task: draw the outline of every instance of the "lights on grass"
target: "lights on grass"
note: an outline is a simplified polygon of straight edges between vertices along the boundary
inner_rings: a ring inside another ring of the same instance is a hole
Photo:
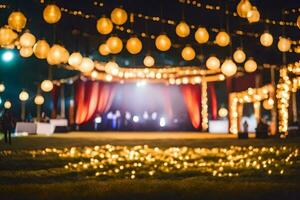
[[[135,115],[133,117],[133,122],[138,123],[140,119],[139,120],[139,116]]]

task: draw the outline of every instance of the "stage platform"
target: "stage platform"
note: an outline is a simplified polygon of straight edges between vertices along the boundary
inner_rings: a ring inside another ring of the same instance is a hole
[[[174,139],[178,140],[183,139],[183,140],[188,139],[230,139],[237,138],[237,135],[229,134],[217,134],[209,133],[189,132],[72,132],[68,133],[59,134],[61,133],[59,133],[51,135],[50,137],[65,138],[79,138],[94,139],[92,138],[99,139],[110,139],[131,140],[145,140]]]

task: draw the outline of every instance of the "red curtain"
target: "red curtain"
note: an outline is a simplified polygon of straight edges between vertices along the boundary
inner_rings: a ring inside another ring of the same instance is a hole
[[[107,111],[111,106],[114,96],[115,92],[115,88],[114,84],[106,84],[101,82],[95,81],[77,81],[75,101],[77,106],[76,119],[76,124],[80,125],[85,123],[89,121],[95,114],[101,114]]]
[[[198,86],[200,85],[182,85],[181,88],[184,99],[185,104],[187,108],[188,113],[192,124],[194,128],[199,129],[201,124],[201,87]]]
[[[217,98],[216,94],[215,87],[214,83],[209,83],[208,88],[209,91],[207,92],[209,92],[210,100],[211,107],[210,108],[211,112],[212,120],[216,120],[217,118]]]

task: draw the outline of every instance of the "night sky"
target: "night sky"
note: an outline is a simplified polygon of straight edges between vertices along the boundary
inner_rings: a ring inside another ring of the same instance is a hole
[[[55,3],[59,6],[74,10],[80,10],[88,14],[92,14],[97,18],[103,15],[109,16],[113,8],[122,5],[127,12],[141,13],[151,16],[159,16],[166,19],[171,19],[178,22],[184,18],[188,23],[204,26],[208,28],[226,28],[226,21],[228,21],[230,33],[234,30],[241,30],[251,32],[257,32],[262,33],[266,28],[273,34],[274,40],[272,47],[266,49],[260,45],[259,39],[251,37],[232,37],[232,49],[234,50],[242,44],[247,56],[254,57],[258,64],[267,63],[280,65],[282,63],[281,58],[281,54],[277,48],[277,40],[284,30],[286,34],[294,40],[300,40],[300,30],[296,27],[287,27],[283,30],[283,26],[262,24],[262,23],[249,24],[246,19],[235,17],[226,17],[219,11],[208,11],[204,9],[181,3],[177,0],[151,0],[147,1],[137,0],[110,0],[96,1],[104,3],[104,7],[98,7],[94,6],[94,0],[56,0]],[[61,21],[55,26],[47,24],[42,18],[42,14],[45,4],[40,4],[39,0],[1,0],[0,3],[10,4],[10,9],[0,9],[0,20],[1,26],[6,25],[8,14],[15,10],[19,10],[23,12],[28,19],[27,26],[38,39],[46,38],[52,45],[54,41],[65,45],[70,52],[74,50],[78,49],[84,54],[92,56],[95,59],[102,61],[107,61],[113,58],[109,56],[105,57],[100,56],[97,50],[99,44],[103,43],[108,36],[104,36],[99,34],[96,29],[96,19],[84,19],[63,13]],[[132,26],[128,21],[125,25],[126,28],[132,27],[137,33],[147,31],[152,34],[157,35],[162,32],[166,32],[174,44],[172,49],[165,53],[158,52],[155,48],[153,40],[143,38],[143,51],[137,56],[130,55],[125,49],[115,57],[120,66],[142,67],[142,60],[146,53],[150,51],[156,59],[156,63],[161,66],[167,65],[174,66],[178,66],[197,65],[203,68],[206,58],[213,54],[217,55],[221,59],[225,59],[230,53],[230,47],[221,48],[215,45],[199,45],[195,43],[193,29],[188,39],[182,39],[176,36],[175,31],[175,26],[135,18],[135,22]],[[45,61],[38,60],[33,56],[30,58],[24,59],[19,57],[17,50],[14,50],[16,56],[12,62],[8,63],[0,62],[0,80],[6,85],[6,89],[5,93],[1,95],[3,99],[11,99],[13,103],[16,100],[21,89],[27,89],[30,93],[31,97],[35,96],[37,84],[47,78],[48,65]],[[260,12],[262,18],[268,18],[278,20],[282,19],[282,9],[300,8],[300,1],[296,0],[252,0],[251,3],[257,7]],[[181,59],[180,53],[182,48],[185,44],[191,44],[195,49],[198,56],[193,62],[186,62]],[[72,76],[78,72],[64,70],[54,67],[54,79]],[[206,4],[217,5],[221,6],[221,11],[225,6],[227,1],[215,0],[200,0],[199,3]],[[287,53],[287,62],[293,62],[299,60],[299,54],[291,53]],[[230,11],[235,11],[238,0],[228,0],[227,3]],[[125,42],[130,36],[130,34],[114,30],[113,33],[119,35]],[[291,14],[285,17],[286,21],[296,21],[297,14]],[[210,32],[210,42],[214,39],[216,33]],[[6,50],[0,49],[0,55]]]

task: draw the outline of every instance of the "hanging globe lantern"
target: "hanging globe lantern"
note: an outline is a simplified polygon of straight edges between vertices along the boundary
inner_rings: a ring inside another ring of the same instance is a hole
[[[250,11],[249,10],[247,14],[247,18],[250,24],[251,23],[259,22],[260,18],[260,14],[256,7],[254,5]]]
[[[0,46],[4,45],[5,46],[10,45],[16,40],[18,36],[14,31],[9,28],[5,27],[1,27],[3,28],[0,28]]]
[[[0,85],[0,93],[4,92],[5,90],[5,86],[2,82]]]
[[[192,47],[188,46],[187,46],[182,50],[181,54],[182,58],[187,61],[190,61],[194,59],[196,54],[194,49]]]
[[[47,57],[47,62],[51,65],[57,65],[61,63],[65,55],[65,52],[64,47],[60,46],[62,45],[54,44],[50,49],[50,50]]]
[[[4,107],[5,109],[9,109],[13,106],[12,105],[10,101],[5,101],[4,103]]]
[[[46,40],[40,40],[34,45],[33,50],[33,51],[36,57],[40,59],[46,59],[50,50],[50,47]]]
[[[44,80],[43,82],[42,80],[41,87],[42,91],[47,92],[53,91],[52,90],[54,86],[52,82],[53,81],[48,80]]]
[[[30,47],[23,47],[20,49],[20,53],[21,57],[27,58],[31,56],[32,56],[33,52],[33,49]]]
[[[260,38],[260,42],[263,46],[268,47],[272,45],[273,41],[273,37],[270,33],[266,32],[262,34]]]
[[[69,57],[70,55],[67,49],[63,47],[62,46],[63,50],[63,54],[61,62],[64,63],[68,63]]]
[[[263,107],[267,110],[271,110],[273,108],[274,104],[274,100],[271,98],[264,100],[263,103]]]
[[[100,17],[102,18],[98,19],[96,27],[98,32],[101,34],[106,35],[112,32],[113,28],[113,25],[110,19],[105,17]]]
[[[246,55],[242,49],[238,49],[234,52],[233,57],[235,62],[238,63],[243,63],[245,61],[246,57]]]
[[[278,45],[278,49],[282,52],[286,52],[290,50],[291,46],[291,41],[289,39],[282,37],[280,37],[279,40]]]
[[[106,62],[105,68],[105,72],[107,73],[115,76],[118,75],[119,71],[119,66],[116,62],[112,61],[111,61],[107,63]]]
[[[227,46],[230,42],[230,37],[226,32],[222,31],[220,32],[216,35],[216,39],[215,40],[217,44],[218,45],[222,47],[223,47]]]
[[[237,12],[240,17],[245,18],[247,17],[247,13],[251,10],[252,6],[250,2],[248,1],[250,0],[241,0],[238,5],[237,8]]]
[[[29,99],[29,95],[24,89],[19,95],[19,99],[22,101],[27,101]]]
[[[225,75],[229,77],[234,75],[234,73],[235,75],[237,71],[237,67],[235,63],[230,59],[226,59],[221,66],[221,72]]]
[[[163,34],[161,35],[160,35],[156,38],[155,43],[157,49],[161,51],[166,51],[170,49],[171,45],[171,41],[167,35]]]
[[[188,36],[190,34],[190,30],[189,25],[185,22],[183,21],[179,23],[176,27],[176,33],[179,37],[183,37],[183,38]]]
[[[61,12],[60,8],[56,5],[54,4],[50,4],[46,6],[43,12],[43,17],[46,22],[50,24],[54,24],[58,22],[61,18],[62,15]]]
[[[8,24],[12,29],[17,31],[20,32],[25,28],[27,20],[23,13],[18,11],[17,12],[13,12],[9,15],[8,20]]]
[[[143,61],[144,65],[147,67],[152,67],[155,63],[155,61],[153,57],[149,55],[145,57]]]
[[[111,53],[113,54],[117,54],[121,52],[123,48],[123,44],[121,39],[119,37],[115,36],[111,36],[110,39],[109,37],[106,43],[107,44],[109,48]]]
[[[100,54],[100,55],[105,56],[109,55],[110,53],[110,49],[107,44],[101,44],[98,49],[98,50]]]
[[[206,67],[211,70],[216,70],[220,68],[220,61],[217,57],[213,56],[209,57],[206,61]]]
[[[228,110],[225,108],[223,107],[219,109],[218,114],[221,118],[223,118],[227,117],[228,113]]]
[[[203,44],[207,42],[208,42],[209,38],[209,34],[206,28],[202,27],[199,27],[195,33],[195,39],[199,44]]]
[[[113,9],[113,10],[111,14],[111,18],[112,22],[118,25],[120,25],[124,24],[127,20],[128,16],[127,17],[127,13],[124,9],[120,8],[117,8]]]
[[[20,38],[20,45],[23,47],[33,47],[36,41],[36,39],[34,35],[28,32],[25,32]]]
[[[300,30],[300,14],[297,19],[297,25]]]
[[[44,97],[41,95],[37,95],[34,99],[35,104],[38,105],[42,105],[44,102]]]
[[[84,73],[87,73],[93,71],[94,67],[94,63],[93,60],[87,57],[84,57],[82,60],[80,67],[79,65],[79,70]]]
[[[142,49],[142,43],[139,38],[135,37],[131,37],[128,41],[127,40],[126,47],[129,53],[134,54],[138,54]]]
[[[79,52],[75,52],[71,54],[68,60],[68,64],[71,66],[76,68],[80,66],[81,63],[83,58],[81,54]]]
[[[257,67],[257,63],[255,62],[253,58],[250,58],[245,62],[244,67],[246,72],[251,73],[255,71],[256,71]]]

